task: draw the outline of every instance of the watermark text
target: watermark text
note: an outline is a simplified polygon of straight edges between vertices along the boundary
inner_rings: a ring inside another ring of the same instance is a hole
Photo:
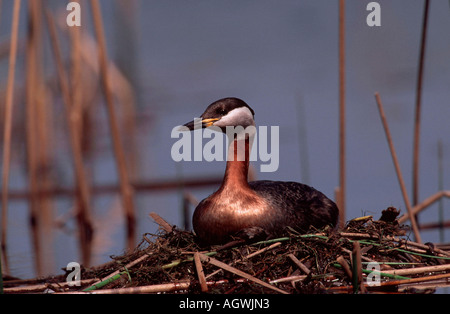
[[[249,138],[251,147],[249,161],[261,161],[260,172],[274,172],[278,170],[279,164],[279,126],[271,126],[269,131],[269,127],[265,126],[258,126],[258,133],[253,125],[246,128],[239,126],[235,127],[231,126],[226,126],[226,136],[224,137],[220,128],[212,126],[207,129],[201,129],[201,123],[198,123],[199,127],[196,127],[193,132],[188,132],[188,127],[175,127],[171,133],[171,138],[179,140],[172,145],[171,156],[175,162],[188,161],[205,161],[209,162],[216,161],[232,161],[236,156],[238,161],[243,161],[245,157],[245,148],[243,139]],[[237,147],[237,153],[234,152],[234,145],[230,145],[236,138],[238,142]]]

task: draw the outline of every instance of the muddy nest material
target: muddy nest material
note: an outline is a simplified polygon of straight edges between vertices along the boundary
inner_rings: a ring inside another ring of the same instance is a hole
[[[56,277],[43,284],[47,292],[116,293],[187,293],[192,294],[205,293],[232,294],[275,293],[348,293],[371,292],[433,292],[436,288],[449,285],[450,269],[450,253],[429,243],[424,245],[407,240],[408,228],[397,223],[398,211],[392,207],[384,211],[381,218],[375,222],[370,216],[350,220],[342,231],[323,230],[301,235],[292,230],[282,238],[248,244],[238,240],[225,246],[199,247],[192,232],[181,231],[169,225],[159,217],[152,215],[162,227],[160,234],[145,234],[139,246],[130,254],[113,257],[111,262],[101,267],[82,270],[82,287],[70,287],[65,283],[51,283],[67,277]],[[15,292],[6,288],[4,292]]]

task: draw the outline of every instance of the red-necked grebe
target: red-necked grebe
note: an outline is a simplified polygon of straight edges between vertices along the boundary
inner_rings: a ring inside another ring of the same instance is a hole
[[[328,225],[333,227],[337,224],[339,213],[336,204],[322,193],[311,187],[297,182],[263,181],[248,182],[248,174],[250,150],[252,141],[252,133],[238,134],[230,141],[226,170],[222,184],[217,191],[199,203],[195,210],[193,217],[193,228],[201,243],[206,244],[220,244],[231,240],[233,236],[242,235],[249,237],[255,234],[259,237],[271,238],[285,234],[286,228],[290,227],[302,233],[306,232],[312,227],[319,229]],[[207,128],[213,126],[225,133],[227,126],[232,127],[240,126],[244,129],[255,125],[254,118],[254,111],[243,101],[237,98],[225,98],[212,103],[201,116],[199,122],[202,128]],[[194,130],[195,120],[184,125],[188,130]],[[245,147],[245,154],[238,148]]]

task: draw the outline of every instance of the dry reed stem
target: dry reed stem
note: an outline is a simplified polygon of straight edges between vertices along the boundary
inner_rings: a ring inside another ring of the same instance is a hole
[[[421,42],[419,61],[419,66],[417,82],[416,95],[415,121],[414,128],[413,167],[412,180],[413,178],[413,205],[417,205],[419,198],[419,166],[420,144],[420,130],[422,99],[422,91],[425,55],[427,35],[428,22],[429,10],[429,0],[425,0],[424,9],[422,29]]]
[[[87,88],[86,84],[83,84],[82,77],[81,46],[81,32],[83,28],[77,27],[70,27],[70,34],[71,49],[70,60],[71,67],[69,75],[64,74],[65,77],[70,78],[67,88],[71,90],[70,97],[70,111],[67,115],[69,122],[72,141],[72,151],[77,150],[72,154],[74,155],[75,167],[74,171],[77,175],[77,202],[78,214],[76,215],[79,226],[80,234],[86,233],[80,239],[83,254],[89,262],[93,250],[94,232],[94,223],[91,217],[91,189],[88,178],[86,168],[83,161],[83,134],[86,132],[83,126],[83,93]],[[56,34],[56,22],[54,26]]]
[[[30,191],[29,208],[29,225],[31,232],[31,241],[34,254],[35,270],[38,277],[43,275],[43,260],[41,245],[41,225],[40,208],[38,193],[38,173],[39,169],[38,154],[38,145],[39,141],[37,137],[38,122],[37,115],[37,105],[38,83],[38,56],[37,47],[38,43],[37,16],[37,5],[38,1],[32,1],[28,8],[28,13],[29,25],[26,44],[26,144],[27,152],[26,156],[28,169],[28,182]]]
[[[438,188],[440,191],[444,190],[444,172],[445,174],[444,167],[444,159],[443,146],[442,139],[438,139],[437,152],[438,174]],[[450,221],[444,222],[444,203],[441,199],[438,205],[438,224],[434,227],[439,229],[439,242],[443,243],[445,240],[445,236],[444,232],[446,227],[450,227]]]
[[[298,275],[294,276],[290,276],[276,279],[270,281],[271,284],[274,284],[286,282],[294,282],[306,280],[305,279],[309,276],[305,275]]]
[[[72,283],[70,282],[59,282],[57,283],[46,283],[26,286],[22,286],[9,288],[4,288],[4,293],[7,294],[20,294],[37,293],[45,291],[46,289],[50,289],[54,291],[62,289],[66,289],[69,288]],[[98,279],[86,279],[80,281],[81,286],[82,285],[87,285],[91,284],[97,280]]]
[[[413,251],[415,250],[409,247],[415,247],[423,250],[417,251],[420,253],[425,253],[429,250],[429,246],[424,244],[411,241],[392,236],[386,236],[381,239],[383,241],[392,241],[397,242],[402,245],[401,248],[409,249]],[[375,239],[377,240],[381,238],[376,235],[372,235],[364,233],[352,233],[342,232],[338,234],[343,237],[352,238]],[[446,256],[450,256],[450,252],[445,251],[438,248],[434,248],[435,252]]]
[[[292,253],[287,256],[301,269],[306,275],[309,275],[311,272],[312,271],[301,262],[300,262]]]
[[[249,259],[267,251],[268,251],[281,245],[283,243],[279,242],[277,242],[267,247],[261,249],[257,251],[246,256],[245,255],[245,259]],[[206,276],[206,278],[209,278],[213,276],[222,271],[221,269],[218,270]],[[240,262],[244,259],[238,259],[232,262],[235,264]]]
[[[198,252],[195,252],[194,255],[194,261],[199,281],[201,287],[201,291],[205,293],[206,292],[208,292],[208,288],[203,268],[201,263],[200,256]]]
[[[200,258],[202,262],[207,262],[213,265],[221,268],[227,271],[235,274],[251,281],[282,294],[288,294],[287,292],[275,287],[270,284],[260,280],[242,271],[217,260],[211,257],[206,256],[205,254],[199,253]]]
[[[436,272],[449,271],[450,269],[450,264],[446,264],[442,265],[437,265],[422,267],[416,267],[404,269],[385,270],[382,272],[388,274],[401,275],[405,275],[409,274],[409,275],[425,273],[431,273]]]
[[[72,109],[71,114],[77,122],[77,130],[76,134],[79,135],[83,132],[81,126],[81,122],[83,107],[82,99],[83,99],[82,73],[81,52],[81,27],[70,27],[71,51],[71,79],[70,79],[72,95]],[[81,1],[77,0],[75,1],[78,3]],[[81,138],[77,140],[81,141]]]
[[[123,147],[121,141],[114,105],[111,89],[110,79],[108,67],[108,61],[103,23],[99,0],[91,0],[91,4],[94,22],[95,31],[98,43],[100,68],[104,94],[107,106],[109,121],[113,143],[114,154],[116,159],[116,164],[119,177],[122,200],[124,210],[125,220],[127,223],[127,234],[126,238],[128,250],[132,250],[136,241],[136,222],[133,195],[133,189],[130,183]]]
[[[430,247],[424,244],[418,243],[416,242],[399,239],[392,237],[392,239],[397,241],[397,242],[401,244],[401,247],[412,251],[416,251],[418,250],[411,247],[415,247],[421,249],[425,252],[426,252],[430,251]],[[433,250],[436,253],[440,255],[450,257],[450,252],[434,247]],[[387,237],[388,240],[391,237]]]
[[[89,266],[92,252],[93,228],[90,207],[90,198],[88,181],[83,161],[81,142],[78,133],[78,129],[79,121],[76,114],[73,114],[74,107],[72,102],[72,98],[70,92],[67,73],[65,72],[54,21],[52,16],[47,11],[47,19],[50,32],[51,41],[56,63],[61,90],[65,106],[66,117],[69,127],[70,144],[74,161],[74,170],[76,178],[76,184],[78,191],[78,210],[76,215],[79,229],[80,242],[80,246],[83,264]]]
[[[36,132],[37,143],[39,143],[37,152],[38,172],[38,182],[39,188],[49,188],[54,186],[54,177],[51,173],[54,159],[54,151],[53,147],[55,130],[54,129],[54,112],[52,104],[52,98],[49,92],[51,87],[46,84],[45,77],[45,54],[44,32],[45,24],[43,13],[44,0],[32,1],[33,5],[33,23],[36,35],[36,80],[35,103],[37,110],[35,118],[37,127]],[[46,272],[53,268],[53,260],[49,258],[53,255],[53,243],[54,199],[49,199],[39,198],[40,213],[42,238],[44,239],[42,243],[44,270]]]
[[[369,286],[368,284],[364,283],[365,288],[369,290],[374,290],[380,291],[380,287],[398,286],[402,285],[406,285],[416,283],[429,283],[431,289],[437,286],[441,286],[442,282],[438,282],[437,285],[432,285],[432,281],[441,280],[445,279],[447,283],[450,277],[450,273],[445,274],[433,275],[414,278],[409,279],[393,280],[386,281],[382,282],[377,286]],[[327,290],[337,292],[351,291],[354,287],[350,285],[347,286],[332,287]]]
[[[128,288],[110,289],[95,290],[87,292],[75,292],[63,293],[66,294],[133,294],[158,293],[171,292],[188,289],[192,283],[189,281],[181,281],[179,282],[175,282],[164,284],[153,285],[145,286],[132,287]]]
[[[338,205],[340,212],[340,226],[342,229],[345,225],[346,209],[346,125],[345,114],[346,110],[345,99],[346,96],[345,91],[345,18],[345,0],[340,0],[339,3],[339,177],[340,179],[338,192],[340,196],[336,199],[339,201]]]
[[[259,250],[246,256],[245,258],[249,259],[260,254],[270,250],[279,246],[283,243],[280,242],[276,242],[269,246]],[[237,260],[240,261],[242,260]]]
[[[411,211],[414,214],[412,215],[416,215],[420,212],[433,204],[442,198],[447,197],[445,198],[450,198],[450,190],[448,191],[441,191],[429,197],[419,204],[413,207]],[[400,223],[404,223],[407,219],[408,220],[410,216],[409,213],[406,213],[398,219],[399,224]]]
[[[149,215],[155,222],[156,223],[166,232],[169,233],[173,231],[173,227],[166,221],[156,213],[155,212],[151,212]]]
[[[380,97],[378,93],[376,93],[375,96],[378,106],[380,114],[391,153],[398,179],[406,207],[409,214],[411,223],[416,241],[422,243],[420,234],[415,217],[412,213],[412,209],[403,178],[398,160],[395,149],[390,132],[388,124],[386,118],[384,110]]]
[[[354,283],[354,288],[356,283],[357,284],[361,292],[362,293],[366,293],[367,291],[363,283],[362,269],[361,256],[361,250],[359,242],[355,241],[353,244],[352,259],[352,266],[353,268],[352,279]]]
[[[20,12],[21,0],[14,0],[10,47],[9,66],[7,88],[6,94],[5,109],[4,134],[3,161],[2,170],[3,168],[2,187],[2,215],[1,238],[1,249],[4,262],[3,265],[3,272],[7,274],[9,271],[9,264],[7,256],[7,237],[8,215],[8,194],[9,178],[11,149],[12,123],[14,87],[15,71],[17,56],[18,31]]]
[[[350,268],[350,267],[347,262],[342,255],[337,258],[337,261],[343,268],[345,272],[349,279],[350,280],[352,280],[353,274],[352,276],[352,272]]]
[[[415,278],[398,280],[393,280],[385,282],[381,282],[381,286],[387,286],[398,285],[414,283],[425,282],[437,280],[442,279],[446,279],[450,277],[450,273],[445,273],[447,274],[432,275],[428,276],[424,276]]]
[[[34,252],[35,268],[38,276],[48,273],[53,267],[52,253],[53,239],[53,199],[39,197],[38,190],[42,188],[50,188],[53,184],[53,180],[50,174],[51,164],[51,157],[52,113],[52,107],[47,96],[47,87],[44,80],[43,61],[43,37],[42,12],[42,0],[30,1],[28,7],[28,28],[26,39],[25,61],[26,65],[25,105],[26,135],[26,157],[28,169],[28,183],[30,192],[29,207],[29,222],[32,247]]]

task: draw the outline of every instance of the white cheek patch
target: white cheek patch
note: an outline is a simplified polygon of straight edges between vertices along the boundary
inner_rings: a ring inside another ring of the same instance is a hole
[[[245,127],[250,125],[254,125],[253,116],[249,108],[245,107],[240,107],[235,109],[234,109],[224,116],[218,121],[213,124],[214,125],[219,127],[234,126],[243,126]]]

